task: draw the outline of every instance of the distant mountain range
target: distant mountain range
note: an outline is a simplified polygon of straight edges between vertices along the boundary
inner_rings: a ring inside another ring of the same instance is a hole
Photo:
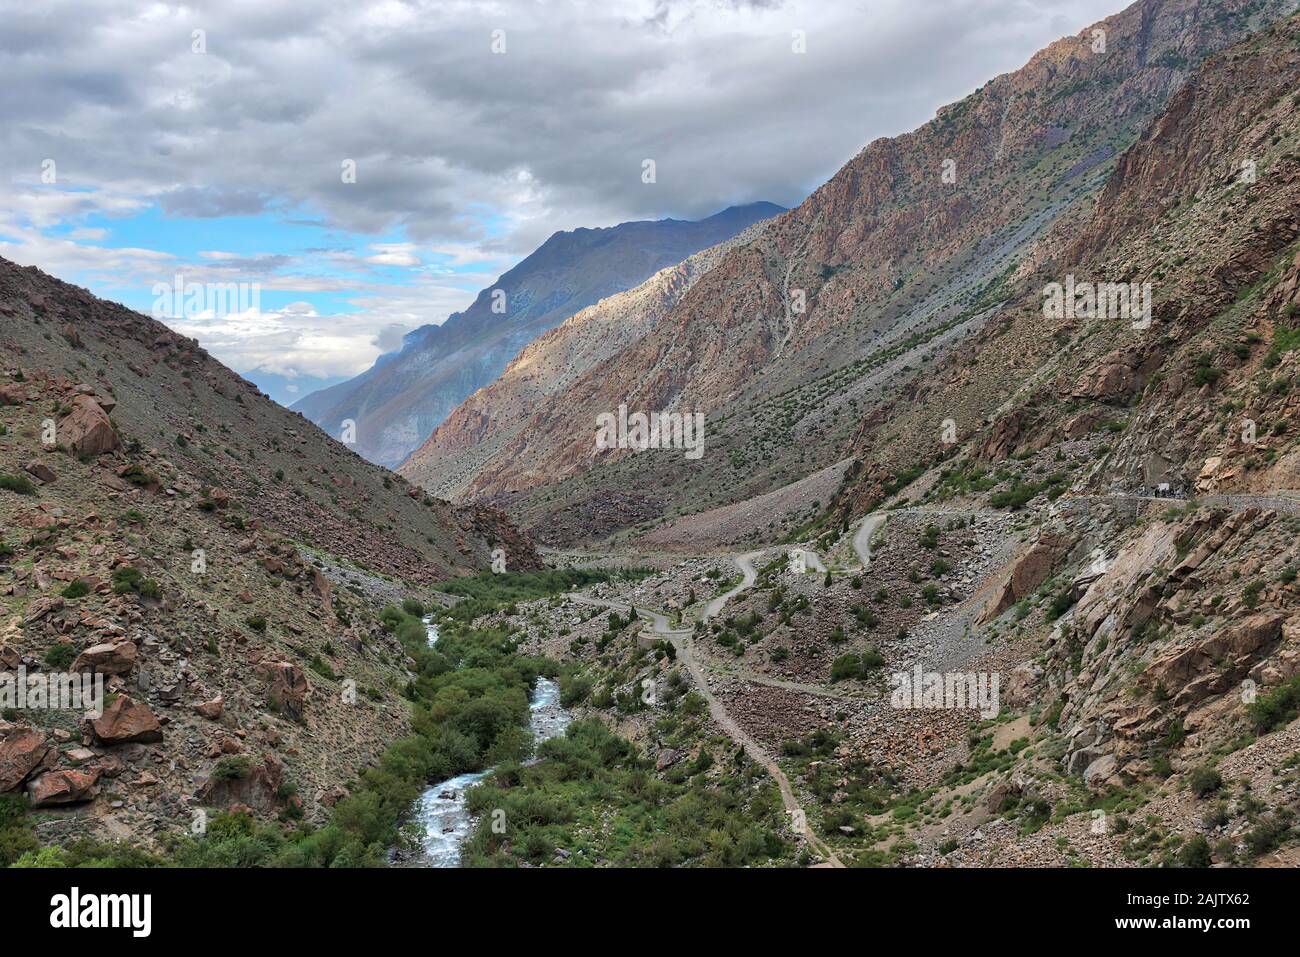
[[[463,400],[494,380],[523,347],[583,308],[642,283],[657,272],[732,237],[754,224],[783,212],[782,206],[760,202],[729,208],[698,222],[672,220],[627,222],[613,227],[559,232],[479,295],[471,306],[440,325],[428,325],[408,333],[399,352],[381,357],[371,369],[348,381],[308,395],[291,407],[338,438],[346,421],[355,422],[355,451],[373,462],[394,468],[404,461]]]

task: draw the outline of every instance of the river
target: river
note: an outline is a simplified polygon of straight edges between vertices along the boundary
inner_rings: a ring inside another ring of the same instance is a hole
[[[466,792],[493,772],[489,770],[460,775],[433,785],[423,792],[416,815],[425,829],[424,843],[425,857],[424,866],[442,868],[459,867],[462,846],[475,824],[466,807]],[[559,685],[550,679],[538,677],[530,703],[530,726],[536,743],[564,734],[572,716],[559,704]],[[426,618],[429,645],[435,645],[438,639],[437,626]]]

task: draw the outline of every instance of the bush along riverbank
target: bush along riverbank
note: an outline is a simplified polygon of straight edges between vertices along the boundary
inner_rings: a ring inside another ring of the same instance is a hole
[[[808,863],[807,853],[798,851],[775,781],[711,722],[705,700],[691,689],[670,644],[643,647],[638,639],[643,626],[634,617],[592,612],[592,617],[608,620],[608,631],[597,641],[573,641],[559,677],[560,703],[577,715],[564,735],[540,743],[537,763],[499,765],[494,774],[468,792],[468,806],[478,824],[461,851],[461,866],[790,866]],[[644,694],[646,677],[652,677],[658,690],[650,704]]]
[[[469,792],[469,808],[479,823],[462,851],[462,866],[494,867],[519,865],[661,867],[692,866],[721,867],[793,865],[794,846],[781,835],[786,827],[778,789],[761,767],[736,751],[729,741],[697,741],[698,755],[690,764],[662,776],[633,743],[613,733],[600,718],[591,717],[570,724],[564,736],[545,741],[539,749],[540,762],[531,765],[503,764],[492,775]],[[713,758],[714,748],[725,755],[721,760]]]
[[[15,867],[144,866],[233,867],[349,867],[382,866],[415,802],[429,782],[525,758],[531,747],[529,694],[538,676],[559,673],[554,661],[517,655],[514,641],[506,630],[473,628],[473,619],[521,600],[544,597],[605,578],[599,573],[574,571],[481,576],[453,584],[448,590],[467,596],[454,609],[437,613],[440,635],[436,649],[428,646],[423,604],[414,600],[382,609],[379,618],[385,629],[396,636],[412,661],[411,677],[403,693],[411,706],[413,734],[392,743],[378,763],[348,787],[349,795],[338,802],[327,825],[314,829],[305,824],[262,823],[246,813],[211,813],[204,834],[165,837],[163,854],[153,854],[116,844],[85,840],[37,849],[23,815],[11,809],[0,821],[4,845],[14,848]]]

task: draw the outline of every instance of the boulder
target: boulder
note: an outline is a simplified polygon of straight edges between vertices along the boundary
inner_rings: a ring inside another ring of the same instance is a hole
[[[91,800],[97,795],[96,784],[99,778],[99,770],[94,768],[87,770],[63,770],[46,772],[33,780],[28,787],[28,797],[32,808],[79,803]]]
[[[0,793],[15,790],[29,774],[43,763],[50,749],[48,738],[43,732],[30,728],[9,725],[9,730],[0,740]]]
[[[208,701],[200,703],[194,706],[195,712],[202,717],[211,720],[218,720],[222,715],[224,708],[224,696],[219,694],[214,698]]]
[[[110,675],[125,675],[130,673],[136,662],[137,656],[137,646],[131,641],[115,644],[99,644],[89,647],[78,656],[73,665],[73,672],[86,672]]]
[[[1106,754],[1090,762],[1083,772],[1083,778],[1085,785],[1092,789],[1096,789],[1107,785],[1115,776],[1117,761],[1115,754]]]
[[[159,721],[147,705],[134,701],[126,695],[120,695],[104,708],[102,715],[91,722],[95,736],[104,744],[148,743],[162,740],[162,731]]]
[[[78,456],[97,456],[117,449],[121,445],[120,440],[106,412],[92,397],[80,395],[74,399],[73,411],[58,424],[58,438],[60,444]]]
[[[38,460],[34,460],[27,463],[24,467],[25,471],[46,485],[57,481],[57,475],[49,466]]]

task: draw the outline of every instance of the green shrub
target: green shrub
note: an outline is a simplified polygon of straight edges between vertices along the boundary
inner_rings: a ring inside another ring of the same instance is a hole
[[[832,663],[831,676],[832,682],[865,678],[871,670],[884,666],[884,660],[876,648],[869,648],[866,652],[860,655],[856,654],[847,654],[836,658]]]
[[[1068,585],[1057,593],[1048,607],[1046,615],[1048,621],[1056,621],[1072,608],[1076,602],[1075,592],[1072,585]]]
[[[142,573],[137,569],[131,566],[121,566],[113,571],[111,575],[113,590],[115,594],[123,594],[136,590],[139,582],[143,577]]]
[[[5,473],[0,473],[0,488],[21,495],[36,495],[36,488],[27,476],[21,475],[12,475]]]
[[[64,670],[75,660],[77,653],[73,645],[66,643],[58,643],[48,647],[43,656],[43,661],[54,670]]]
[[[79,580],[75,580],[67,585],[61,592],[61,596],[67,599],[77,599],[83,597],[88,594],[90,589],[86,582]]]
[[[1255,701],[1247,705],[1247,714],[1257,734],[1265,734],[1288,723],[1295,718],[1300,710],[1300,676],[1296,676],[1272,691],[1258,696]]]
[[[1179,866],[1185,868],[1208,868],[1212,862],[1211,849],[1207,839],[1201,835],[1195,835],[1183,844],[1177,854],[1177,861]]]
[[[10,866],[26,854],[34,852],[40,847],[27,815],[28,803],[26,796],[20,793],[0,795],[0,867]]]
[[[1198,798],[1204,798],[1218,791],[1223,783],[1221,774],[1214,768],[1207,766],[1200,766],[1192,770],[1189,776],[1189,787]]]
[[[220,759],[211,773],[211,779],[218,781],[229,781],[247,779],[251,773],[251,762],[249,757],[245,755],[227,755]]]
[[[160,481],[156,475],[146,470],[140,464],[131,464],[121,476],[137,487],[147,488],[160,484]]]

